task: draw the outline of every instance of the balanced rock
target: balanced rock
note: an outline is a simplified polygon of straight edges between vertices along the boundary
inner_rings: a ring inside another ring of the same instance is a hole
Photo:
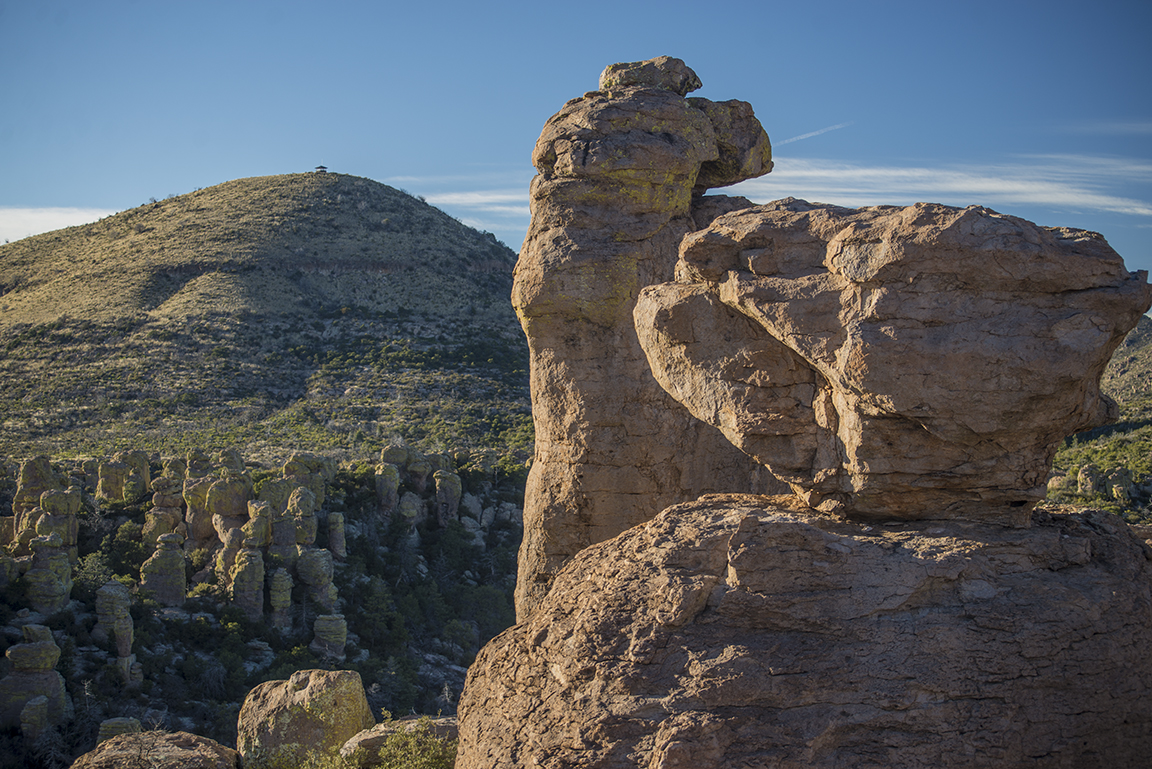
[[[251,541],[253,547],[265,548],[272,544],[272,527],[271,506],[266,501],[249,501],[247,505],[248,521],[243,524],[242,532],[246,542]]]
[[[1145,273],[1128,273],[1120,257],[1095,233],[1042,227],[977,206],[961,209],[934,204],[852,210],[790,199],[727,214],[682,241],[675,281],[644,290],[635,311],[637,331],[657,381],[698,418],[721,429],[731,442],[769,468],[813,508],[871,518],[966,518],[1026,527],[1032,506],[1044,497],[1052,456],[1065,436],[1115,420],[1117,406],[1099,391],[1099,379],[1114,350],[1152,302]]]
[[[241,769],[240,753],[208,738],[181,731],[174,732],[146,731],[119,734],[102,741],[91,751],[81,756],[71,765],[71,769],[128,769],[139,766],[146,766],[150,769]],[[148,762],[142,764],[142,758]]]
[[[180,606],[185,602],[186,594],[185,556],[181,548],[183,540],[178,534],[167,534],[160,536],[155,553],[140,566],[141,577],[140,589],[163,606],[174,607]]]
[[[314,637],[309,646],[310,650],[317,655],[342,662],[345,658],[345,648],[347,641],[347,624],[343,615],[339,614],[317,616],[313,627]]]
[[[525,499],[525,528],[516,595],[518,617],[525,618],[559,567],[580,550],[651,518],[668,505],[712,491],[754,491],[774,489],[774,480],[712,427],[693,418],[653,381],[635,333],[631,312],[641,288],[672,279],[679,239],[699,225],[693,220],[694,193],[767,173],[772,168],[768,138],[746,103],[686,99],[684,94],[700,85],[697,76],[678,59],[664,58],[607,68],[599,90],[570,101],[546,123],[532,156],[537,173],[531,188],[532,221],[516,268],[512,299],[529,341],[536,443]]]
[[[237,722],[237,747],[246,762],[266,761],[274,765],[294,766],[307,764],[311,760],[335,757],[348,739],[374,724],[360,676],[354,671],[301,670],[295,673],[287,680],[269,681],[258,685],[249,692],[242,706]]]
[[[1092,511],[1053,517],[1038,511],[1029,530],[957,521],[855,523],[814,512],[792,497],[715,496],[670,508],[653,521],[582,552],[565,568],[534,615],[486,645],[473,665],[460,704],[460,769],[531,766],[610,767],[1139,766],[1152,754],[1152,656],[1152,566],[1148,550],[1116,516]]]
[[[21,715],[29,701],[41,696],[46,698],[46,723],[59,725],[72,716],[73,706],[62,677],[54,668],[60,657],[60,649],[54,641],[50,630],[42,625],[29,624],[22,627],[24,643],[12,645],[4,652],[11,665],[11,671],[0,683],[0,728],[19,728],[21,724]]]
[[[299,452],[291,455],[289,459],[282,468],[284,476],[299,485],[307,487],[315,497],[317,508],[324,503],[326,491],[326,485],[335,478],[336,470],[336,463],[332,458],[311,453]]]

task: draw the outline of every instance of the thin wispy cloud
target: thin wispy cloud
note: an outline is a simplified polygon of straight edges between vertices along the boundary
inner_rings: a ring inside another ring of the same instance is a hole
[[[773,146],[778,146],[795,142],[814,137],[853,125],[854,120],[839,124],[830,126],[781,141],[773,142]]]
[[[1049,156],[1026,159],[1034,162],[980,165],[953,165],[933,167],[867,166],[815,159],[779,158],[771,175],[737,185],[731,191],[761,202],[788,196],[854,206],[936,201],[959,205],[976,203],[992,206],[1038,206],[1077,211],[1107,212],[1152,218],[1152,201],[1118,194],[1117,186],[1152,182],[1152,166],[1115,159],[1080,156]]]
[[[1090,121],[1063,126],[1062,130],[1078,133],[1090,133],[1112,135],[1152,135],[1152,121],[1143,120],[1127,121],[1119,120],[1117,121]]]
[[[0,242],[18,240],[29,236],[77,225],[91,223],[117,212],[109,209],[64,207],[42,207],[38,208],[0,207]]]

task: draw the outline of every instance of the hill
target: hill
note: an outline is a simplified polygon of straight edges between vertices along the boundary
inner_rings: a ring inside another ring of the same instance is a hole
[[[491,235],[473,230],[415,197],[372,180],[339,174],[310,173],[240,179],[138,207],[89,224],[34,236],[0,247],[0,391],[0,453],[14,456],[104,454],[118,446],[181,453],[191,447],[231,446],[255,458],[285,456],[297,448],[364,454],[400,438],[433,448],[446,445],[527,446],[531,440],[526,344],[508,300],[516,255]]]
[[[1120,514],[1131,523],[1152,524],[1152,319],[1144,315],[1114,354],[1101,380],[1102,390],[1120,404],[1120,418],[1116,423],[1069,437],[1056,456],[1053,468],[1054,478],[1049,484],[1049,501],[1101,507]]]

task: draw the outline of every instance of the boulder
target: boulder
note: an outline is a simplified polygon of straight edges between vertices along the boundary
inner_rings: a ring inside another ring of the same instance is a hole
[[[272,532],[271,505],[264,501],[249,501],[247,505],[248,519],[243,525],[242,532],[246,542],[251,541],[253,547],[265,548],[272,544]]]
[[[285,765],[305,765],[308,761],[336,757],[347,740],[374,724],[359,673],[352,671],[301,670],[295,673],[287,680],[271,681],[260,684],[250,691],[242,706],[237,723],[237,746],[246,766],[281,761]]]
[[[231,569],[229,581],[229,592],[232,603],[242,610],[251,621],[258,622],[263,620],[265,568],[261,550],[246,547],[239,552]]]
[[[185,517],[189,540],[202,546],[217,537],[213,522],[213,516],[208,507],[207,499],[209,491],[217,479],[212,476],[199,475],[190,477],[183,482],[183,496],[186,508]]]
[[[46,456],[38,456],[21,462],[18,473],[16,489],[12,503],[12,513],[19,519],[22,513],[40,506],[40,502],[43,492],[51,490],[63,490],[64,486],[59,476],[53,469]]]
[[[1146,273],[1128,273],[1121,258],[1097,234],[1063,228],[1045,228],[977,206],[960,209],[936,204],[848,209],[790,199],[723,215],[682,240],[675,281],[644,289],[635,310],[636,327],[656,381],[698,418],[720,429],[732,442],[767,467],[812,507],[872,519],[961,518],[1027,526],[1032,506],[1044,498],[1052,457],[1065,436],[1115,420],[1118,407],[1099,390],[1099,379],[1113,352],[1152,302]]]
[[[146,731],[120,734],[101,741],[96,748],[81,756],[71,765],[71,769],[132,769],[146,766],[150,769],[241,769],[240,753],[208,738],[181,731],[176,732]]]
[[[46,724],[60,725],[73,716],[73,706],[62,677],[54,668],[60,657],[60,649],[56,644],[49,629],[42,625],[29,624],[22,627],[24,643],[9,646],[5,653],[12,671],[0,681],[0,729],[20,729],[24,708],[30,701],[40,697],[46,697],[44,718],[36,721],[41,728]],[[38,713],[35,705],[24,720],[30,720]]]
[[[118,717],[103,720],[100,724],[97,739],[98,744],[106,740],[119,735],[124,734],[138,733],[142,731],[142,726],[139,720],[133,717]]]
[[[574,767],[644,767],[1139,766],[1152,754],[1152,656],[1152,554],[1115,515],[1093,511],[1057,516],[1035,510],[1030,530],[953,520],[855,522],[814,512],[792,497],[716,496],[670,508],[654,520],[582,552],[561,572],[535,614],[485,646],[470,669],[461,702],[459,769],[525,766]]]
[[[319,656],[338,661],[344,661],[348,633],[346,620],[342,614],[318,615],[313,624],[314,637],[309,646],[310,650]]]
[[[92,637],[98,641],[114,639],[119,657],[130,657],[134,638],[134,626],[130,615],[131,603],[131,595],[127,586],[114,579],[109,581],[96,591],[95,607],[98,621],[91,631]]]
[[[457,474],[443,470],[436,470],[433,475],[435,486],[436,510],[438,525],[445,528],[451,520],[458,520],[458,512],[463,489],[461,479]]]
[[[355,766],[369,767],[379,765],[372,760],[392,735],[399,733],[410,733],[415,730],[423,723],[428,724],[430,734],[441,740],[458,740],[458,727],[457,718],[453,716],[441,717],[434,717],[414,715],[384,722],[356,734],[345,743],[340,752],[341,758]]]
[[[292,589],[294,584],[291,576],[286,568],[280,567],[272,575],[269,586],[269,604],[271,608],[270,624],[281,631],[291,628],[291,611]]]
[[[328,531],[328,541],[327,548],[336,560],[343,561],[347,558],[347,546],[345,532],[345,520],[342,513],[328,513],[327,519]]]
[[[30,543],[32,552],[31,567],[25,574],[22,580],[28,602],[35,612],[48,616],[63,610],[68,604],[73,583],[71,574],[72,566],[68,550],[64,548],[60,535],[54,533],[50,535],[35,536]]]
[[[512,300],[529,341],[536,451],[525,492],[525,528],[516,595],[518,617],[524,620],[560,566],[583,548],[651,518],[668,505],[712,491],[767,491],[777,487],[769,474],[727,442],[718,430],[693,418],[652,380],[631,316],[640,288],[672,279],[679,239],[694,228],[693,207],[702,186],[730,184],[771,170],[769,139],[746,104],[684,98],[700,81],[681,60],[665,57],[609,67],[601,78],[601,89],[570,101],[545,124],[532,156],[537,172],[530,191],[532,219],[515,272]]]
[[[182,538],[179,534],[166,534],[159,537],[156,552],[140,566],[141,579],[140,590],[149,595],[161,605],[169,607],[179,607],[185,602],[186,594],[185,553],[181,550]]]

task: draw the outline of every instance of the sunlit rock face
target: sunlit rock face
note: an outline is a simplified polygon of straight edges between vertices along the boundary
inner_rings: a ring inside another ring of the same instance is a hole
[[[694,72],[678,59],[663,57],[651,61],[612,65],[601,76],[600,89],[569,102],[545,124],[532,156],[537,173],[531,188],[532,221],[516,269],[512,299],[529,341],[536,453],[526,492],[524,541],[519,568],[516,611],[523,618],[547,590],[548,582],[562,564],[583,548],[653,517],[665,506],[711,491],[763,489],[768,475],[713,428],[693,418],[653,381],[633,327],[632,308],[642,287],[671,280],[680,238],[700,225],[692,218],[751,204],[741,198],[718,208],[713,200],[698,206],[700,192],[768,173],[772,165],[768,138],[746,102],[685,98],[701,84]]]
[[[1116,406],[1099,391],[1099,378],[1111,355],[1152,300],[1145,274],[1127,272],[1121,258],[1095,232],[1043,227],[981,207],[957,208],[934,204],[852,210],[790,199],[726,214],[682,240],[675,281],[643,290],[635,312],[638,334],[656,380],[698,418],[719,428],[733,443],[765,465],[813,508],[867,518],[957,518],[1026,526],[1032,506],[1044,497],[1051,458],[1064,436],[1114,420]]]

